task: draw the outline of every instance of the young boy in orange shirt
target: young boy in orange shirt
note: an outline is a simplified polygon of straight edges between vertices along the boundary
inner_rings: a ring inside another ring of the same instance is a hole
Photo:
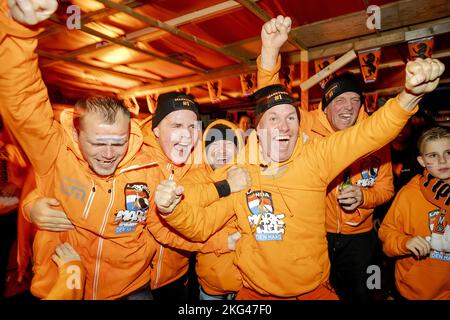
[[[379,230],[379,236],[383,243],[383,250],[389,256],[397,256],[395,272],[396,285],[401,295],[407,299],[441,299],[446,300],[450,299],[450,218],[448,213],[450,208],[450,129],[445,127],[435,127],[424,132],[419,139],[418,146],[420,154],[416,159],[424,169],[423,175],[418,175],[411,179],[409,183],[399,191]]]

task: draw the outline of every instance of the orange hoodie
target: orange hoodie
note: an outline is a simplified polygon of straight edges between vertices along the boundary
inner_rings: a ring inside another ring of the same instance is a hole
[[[313,139],[305,143],[298,137],[294,153],[288,161],[263,168],[258,158],[259,150],[256,133],[252,133],[246,146],[247,164],[252,180],[252,185],[248,192],[240,192],[218,201],[206,208],[196,207],[182,200],[172,214],[165,216],[166,221],[185,236],[195,241],[201,241],[220,228],[235,215],[242,238],[238,241],[235,261],[242,275],[244,286],[261,294],[279,297],[295,297],[311,291],[328,280],[330,265],[328,255],[325,224],[326,192],[328,184],[351,163],[372,151],[385,145],[399,133],[411,115],[417,111],[417,107],[411,112],[407,112],[401,107],[396,99],[390,99],[385,106],[376,112],[368,119],[348,129],[322,139]],[[300,129],[299,137],[303,137]]]
[[[432,250],[429,256],[419,259],[415,258],[406,247],[406,242],[413,237],[420,236],[425,239],[432,236],[433,227],[439,208],[426,200],[420,189],[420,175],[417,175],[405,186],[398,192],[379,230],[379,236],[383,244],[383,250],[388,256],[397,257],[395,271],[396,285],[401,295],[408,299],[417,299],[424,300],[435,299],[450,300],[450,253],[443,253]],[[447,221],[450,223],[447,213]]]
[[[215,251],[210,253],[197,252],[196,272],[199,283],[204,291],[210,295],[223,295],[239,291],[242,286],[242,278],[239,271],[234,263],[235,252],[222,253]],[[238,130],[237,126],[230,122],[225,120],[216,120],[209,125],[205,130],[203,134],[203,147],[205,163],[207,163],[205,143],[205,139],[211,127],[222,124],[233,130],[238,140],[238,151],[244,147],[242,136]],[[229,165],[219,169],[213,170],[208,163],[205,169],[210,182],[214,182],[226,179],[226,175]],[[199,172],[199,170],[195,170],[182,181],[186,184],[195,184],[204,183],[204,172]],[[231,234],[237,231],[237,223],[236,218],[232,218],[226,224],[217,234],[221,232],[227,235]],[[192,198],[187,194],[186,201],[192,202]],[[214,235],[206,242],[208,243],[213,240]]]
[[[50,258],[58,244],[66,241],[72,244],[86,267],[86,282],[84,299],[116,299],[134,291],[147,284],[150,278],[149,263],[155,252],[154,240],[146,229],[146,212],[137,210],[129,200],[140,198],[150,200],[159,177],[159,171],[155,163],[143,152],[139,152],[143,142],[142,134],[136,122],[131,122],[129,146],[127,153],[113,176],[107,177],[99,177],[92,172],[73,139],[72,111],[64,112],[60,125],[54,120],[46,89],[38,69],[37,56],[34,52],[37,42],[35,33],[0,14],[0,56],[9,63],[0,63],[0,102],[3,119],[15,136],[26,153],[35,170],[37,187],[42,194],[59,199],[61,208],[76,227],[75,230],[61,233],[38,231],[33,245],[34,273],[31,290],[36,297],[46,297],[58,278],[58,270]]]
[[[385,147],[362,159],[357,160],[332,181],[328,187],[326,203],[327,207],[326,214],[327,212],[326,226],[327,232],[347,234],[355,234],[369,231],[373,228],[372,215],[375,207],[388,201],[394,194],[392,166],[390,159],[390,151],[388,146]],[[310,112],[300,109],[300,125],[303,131],[310,137],[326,137],[336,132],[330,124],[322,108],[321,102],[318,109]],[[364,200],[361,206],[352,212],[348,212],[342,209],[337,200],[337,197],[340,193],[339,189],[344,179],[344,173],[351,172],[350,177],[352,184],[361,186]],[[279,72],[281,60],[279,55],[275,67],[271,70],[264,70],[261,66],[261,57],[257,58],[258,72],[258,84],[262,87],[273,84],[279,84]],[[360,109],[356,124],[359,123],[368,117],[363,104]]]

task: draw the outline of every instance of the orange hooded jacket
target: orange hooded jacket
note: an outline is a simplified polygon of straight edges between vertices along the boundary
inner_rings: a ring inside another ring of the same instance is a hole
[[[420,175],[417,175],[398,192],[379,230],[379,236],[383,244],[383,250],[389,257],[398,257],[395,268],[395,275],[396,285],[401,295],[408,299],[428,300],[435,299],[450,300],[450,253],[440,253],[433,250],[429,256],[419,259],[415,258],[406,247],[406,242],[417,235],[425,239],[431,237],[434,224],[439,208],[425,199],[420,189]],[[447,221],[450,222],[447,212]]]
[[[198,252],[196,258],[196,272],[199,283],[204,291],[210,295],[223,295],[236,292],[242,287],[242,278],[234,262],[235,252],[221,253],[216,250],[209,253]],[[182,181],[186,184],[195,184],[204,183],[205,176],[204,171],[205,170],[210,182],[216,182],[226,178],[226,173],[229,165],[223,167],[215,170],[208,164],[206,156],[205,139],[210,128],[218,124],[224,125],[233,130],[237,138],[239,151],[244,147],[244,143],[236,125],[226,120],[217,120],[208,125],[203,134],[203,149],[206,169],[196,170],[186,176],[186,178]],[[237,223],[236,218],[231,218],[221,230],[214,234],[222,233],[229,235],[237,231]],[[186,200],[195,204],[190,196],[186,196]],[[207,244],[213,240],[214,236],[207,241]]]
[[[386,146],[379,150],[362,159],[357,160],[332,181],[328,187],[326,203],[327,209],[326,228],[328,233],[356,234],[370,231],[373,227],[372,215],[375,207],[388,201],[394,194],[393,177],[389,146]],[[322,104],[320,103],[318,109],[308,112],[300,108],[300,125],[303,131],[310,137],[326,137],[336,132],[330,124],[322,108]],[[337,197],[340,193],[340,187],[344,179],[344,173],[351,172],[350,177],[352,184],[362,186],[363,202],[360,207],[351,212],[344,211],[337,201]],[[280,84],[279,73],[281,62],[280,56],[278,57],[276,65],[272,70],[264,70],[261,66],[261,59],[259,56],[257,60],[258,70],[258,84],[262,87],[273,84]],[[356,124],[361,122],[368,117],[363,104],[360,109]]]
[[[224,232],[217,233],[208,244],[189,241],[178,234],[152,209],[151,216],[151,222],[148,228],[158,242],[157,252],[152,260],[151,265],[152,270],[151,277],[151,288],[156,289],[173,282],[188,272],[190,252],[196,251],[207,252],[228,252],[227,241],[227,234]],[[161,179],[158,181],[171,179],[182,185],[188,172],[196,169],[206,175],[205,168],[202,160],[201,145],[197,144],[192,153],[185,164],[181,166],[174,165],[165,154],[151,128],[151,117],[141,122],[141,126],[144,137],[144,142],[148,147],[148,155],[158,162],[160,171]],[[200,204],[207,205],[219,199],[219,195],[215,186],[209,179],[203,178],[201,183],[191,188],[185,188],[185,196]]]
[[[220,200],[205,208],[193,206],[182,200],[173,213],[164,217],[168,223],[185,236],[195,241],[203,241],[211,234],[224,226],[229,219],[236,215],[238,224],[238,229],[242,236],[237,245],[235,261],[242,275],[244,286],[261,294],[279,297],[294,297],[310,292],[328,280],[330,267],[325,229],[326,193],[328,184],[351,163],[375,149],[381,148],[397,135],[410,117],[417,111],[417,107],[411,112],[407,112],[401,107],[396,99],[390,99],[385,106],[373,114],[369,119],[348,129],[322,139],[313,139],[304,143],[301,138],[303,134],[300,129],[293,155],[286,162],[265,166],[259,159],[259,147],[255,131],[250,135],[245,151],[247,167],[252,179],[252,187],[246,192],[242,191]]]
[[[41,194],[59,199],[62,209],[77,228],[63,233],[38,231],[33,245],[34,273],[31,290],[36,297],[47,297],[58,276],[58,269],[50,258],[58,244],[67,241],[78,251],[86,268],[86,284],[84,292],[84,299],[115,299],[128,294],[147,284],[150,278],[150,261],[155,252],[155,242],[146,228],[146,212],[136,210],[128,200],[142,198],[148,202],[153,195],[154,185],[159,179],[159,171],[156,164],[143,152],[139,152],[143,143],[143,136],[136,122],[131,122],[129,146],[127,153],[113,176],[107,177],[99,177],[92,172],[73,139],[73,114],[69,111],[64,113],[60,124],[55,121],[46,90],[38,66],[37,56],[34,52],[37,42],[36,33],[16,23],[0,13],[0,54],[8,63],[0,64],[0,102],[3,119],[15,136],[31,161],[36,174],[36,182]]]

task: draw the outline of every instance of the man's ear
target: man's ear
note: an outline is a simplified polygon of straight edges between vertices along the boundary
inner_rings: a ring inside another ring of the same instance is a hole
[[[155,127],[153,130],[153,132],[158,139],[160,135],[160,131],[159,127]]]
[[[425,162],[422,156],[419,156],[418,155],[417,160],[422,167],[425,168],[426,166],[425,167]]]

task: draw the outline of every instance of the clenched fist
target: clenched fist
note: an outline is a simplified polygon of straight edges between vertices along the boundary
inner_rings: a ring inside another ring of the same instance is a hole
[[[249,174],[247,169],[234,166],[227,170],[227,181],[230,187],[230,191],[231,193],[240,191],[246,189],[250,188],[251,184],[251,178]]]
[[[157,206],[160,213],[165,214],[169,214],[173,212],[173,211],[181,200],[184,190],[183,186],[177,186],[176,182],[171,180],[163,180],[157,187],[155,193],[155,203]]]
[[[49,18],[56,10],[58,6],[57,0],[8,0],[8,5],[12,18],[18,22],[28,25],[34,25]]]
[[[288,39],[288,35],[291,29],[292,22],[290,18],[279,15],[277,18],[273,18],[269,21],[264,24],[261,31],[261,39],[262,43],[261,54],[261,67],[266,70],[272,70],[275,66],[280,49],[286,41]]]
[[[433,91],[438,85],[440,76],[444,73],[445,67],[443,63],[436,59],[428,58],[424,60],[418,57],[416,60],[408,62],[406,69],[406,76],[405,87],[406,91],[415,95],[421,95]]]
[[[416,60],[408,62],[406,66],[406,70],[405,89],[399,94],[398,99],[401,106],[408,111],[411,111],[418,103],[423,95],[434,90],[439,83],[440,77],[443,73],[446,67],[439,60],[428,58],[424,60],[418,57]]]
[[[270,47],[279,49],[285,43],[288,38],[288,35],[291,29],[292,22],[290,17],[284,17],[280,15],[276,17],[278,18],[273,18],[264,24],[261,31],[261,38],[263,47],[269,48]]]

